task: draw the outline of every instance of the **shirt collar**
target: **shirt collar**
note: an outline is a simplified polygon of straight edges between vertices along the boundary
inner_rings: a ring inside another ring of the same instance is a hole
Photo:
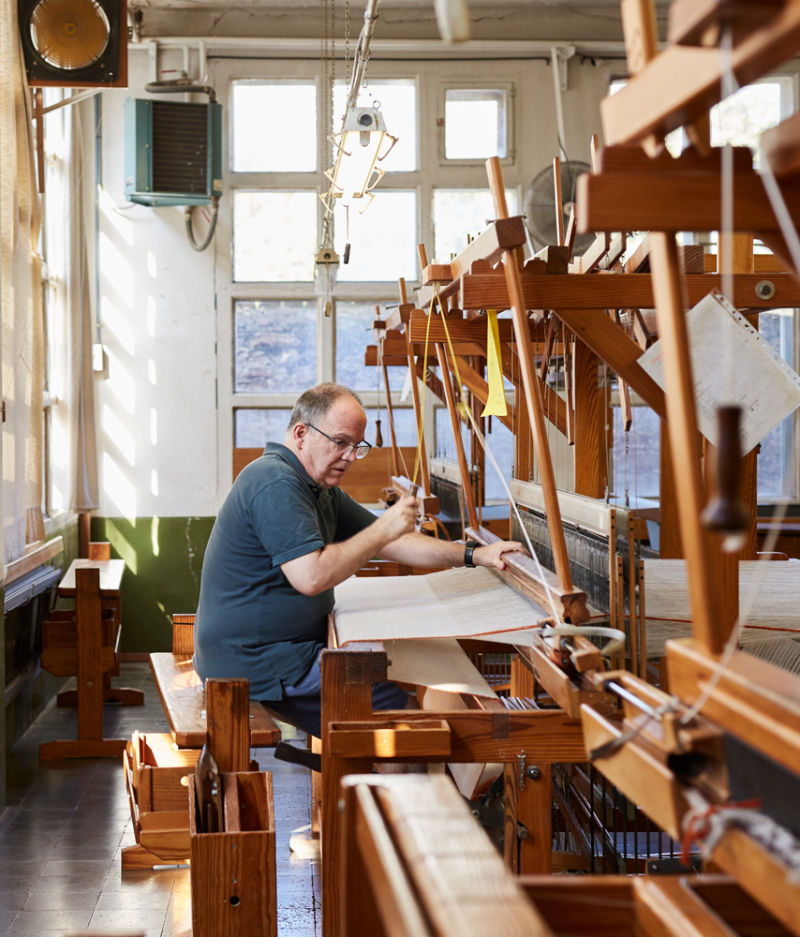
[[[264,452],[264,455],[274,454],[290,465],[307,484],[319,502],[326,503],[330,498],[330,493],[311,478],[294,452],[283,444],[272,442],[267,442]]]

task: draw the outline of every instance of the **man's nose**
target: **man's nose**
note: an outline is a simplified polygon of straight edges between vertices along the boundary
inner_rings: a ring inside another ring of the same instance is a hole
[[[356,461],[357,457],[355,448],[350,447],[343,453],[342,458],[347,461],[352,462]]]

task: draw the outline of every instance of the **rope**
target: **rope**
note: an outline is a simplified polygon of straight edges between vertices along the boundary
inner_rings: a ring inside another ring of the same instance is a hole
[[[684,864],[688,864],[688,857],[691,846],[695,843],[700,846],[703,857],[708,860],[723,837],[731,829],[741,829],[788,869],[787,879],[792,884],[800,883],[800,842],[788,831],[768,816],[757,809],[761,804],[759,798],[717,805],[711,804],[694,789],[688,789],[685,794],[692,808],[683,818],[684,834],[682,844],[682,857]]]

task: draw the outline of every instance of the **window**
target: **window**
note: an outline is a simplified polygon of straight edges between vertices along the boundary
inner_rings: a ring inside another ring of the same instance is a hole
[[[473,237],[481,233],[496,216],[491,195],[487,187],[481,188],[434,188],[433,197],[434,255],[438,262],[445,262],[465,248],[468,236]],[[511,215],[518,214],[518,193],[514,188],[506,192],[508,210]]]
[[[316,333],[316,306],[308,301],[254,301],[238,300],[234,306],[235,334],[235,358],[234,389],[236,393],[301,392],[316,382],[317,374]]]
[[[509,90],[500,88],[446,88],[444,95],[444,155],[446,160],[482,160],[494,155],[504,159],[509,155],[508,136]]]
[[[383,175],[366,210],[337,208],[327,217],[320,197],[330,185],[326,172],[335,161],[326,133],[339,131],[349,82],[334,74],[331,101],[325,100],[318,63],[296,59],[290,62],[219,58],[210,62],[215,87],[226,96],[223,172],[225,196],[220,205],[220,233],[215,242],[217,275],[219,432],[237,447],[261,447],[269,439],[282,439],[297,394],[317,382],[335,380],[359,391],[369,415],[368,440],[373,441],[378,410],[385,446],[390,442],[382,370],[364,364],[366,346],[375,342],[371,330],[378,305],[381,317],[400,300],[399,278],[403,279],[413,300],[419,277],[418,245],[425,244],[430,258],[462,248],[467,234],[478,234],[494,214],[483,159],[500,151],[510,167],[506,179],[510,211],[518,211],[522,174],[510,160],[512,87],[518,82],[519,63],[475,63],[488,77],[473,88],[445,84],[451,68],[442,63],[370,63],[368,80],[359,91],[357,106],[379,108],[388,132],[399,139],[382,161]],[[395,429],[401,446],[416,446],[417,432],[407,367],[389,367]],[[327,221],[332,245],[341,258],[333,288],[315,290],[315,260]],[[456,136],[448,136],[448,167],[443,166],[444,141],[436,118],[446,110]],[[434,395],[425,393],[426,443],[433,446]],[[231,456],[222,446],[219,463],[222,494],[229,483]],[[479,147],[469,142],[470,134],[486,137]]]
[[[314,191],[239,191],[234,192],[233,231],[234,280],[238,282],[251,281],[312,281],[314,274],[314,256],[317,246],[317,197]]]
[[[232,83],[232,108],[235,115],[231,145],[231,162],[233,172],[311,172],[317,169],[317,149],[316,145],[317,125],[316,86],[312,81],[300,82],[248,80]]]

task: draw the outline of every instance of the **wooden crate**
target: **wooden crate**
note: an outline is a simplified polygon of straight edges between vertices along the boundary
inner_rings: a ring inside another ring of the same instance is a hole
[[[191,854],[192,937],[276,937],[277,929],[275,835],[272,777],[269,772],[240,772],[222,774],[225,831],[218,833],[197,832],[194,775],[189,778],[189,805]]]
[[[149,868],[164,862],[186,862],[190,854],[188,776],[193,774],[200,750],[178,748],[168,733],[155,733],[141,734],[135,731],[123,754],[123,765],[137,846],[124,849],[122,855],[122,868]]]

